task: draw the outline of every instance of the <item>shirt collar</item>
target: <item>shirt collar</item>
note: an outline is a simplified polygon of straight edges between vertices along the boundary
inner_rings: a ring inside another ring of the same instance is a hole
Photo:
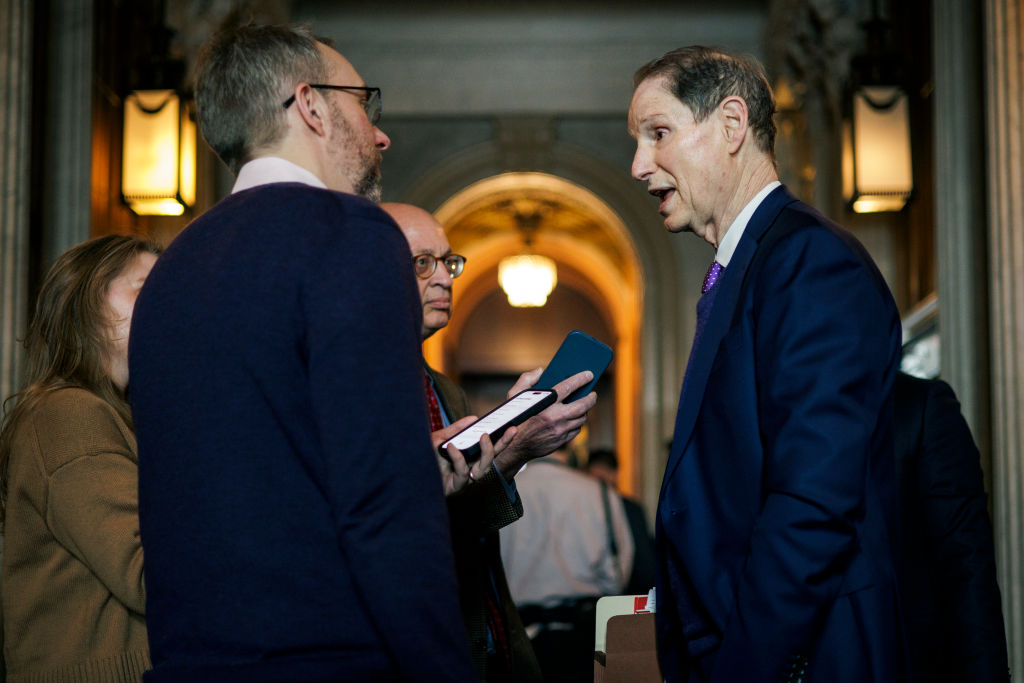
[[[782,183],[777,180],[766,185],[743,209],[733,221],[722,240],[716,252],[715,260],[726,268],[751,217],[763,200],[777,187]]]
[[[294,163],[279,157],[261,157],[249,161],[240,169],[232,190],[232,194],[264,184],[288,182],[296,182],[324,189],[328,188],[317,176],[308,170]]]

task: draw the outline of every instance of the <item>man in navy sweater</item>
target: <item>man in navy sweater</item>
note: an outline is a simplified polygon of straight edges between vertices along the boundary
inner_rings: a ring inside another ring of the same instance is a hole
[[[467,635],[460,618],[446,513],[428,426],[419,349],[421,317],[405,239],[392,221],[369,200],[379,198],[381,153],[391,142],[375,125],[380,112],[380,91],[366,86],[348,60],[301,28],[247,26],[218,34],[206,45],[197,65],[197,114],[204,137],[238,177],[232,194],[188,226],[166,251],[138,300],[130,337],[131,400],[139,444],[141,534],[146,557],[147,615],[153,667],[146,681],[472,681]]]

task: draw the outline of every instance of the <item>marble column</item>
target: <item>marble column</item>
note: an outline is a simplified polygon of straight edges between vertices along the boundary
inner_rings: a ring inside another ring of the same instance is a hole
[[[46,139],[43,177],[46,184],[41,212],[42,226],[42,267],[44,271],[64,250],[90,237],[91,202],[91,101],[93,89],[93,0],[63,0],[51,3],[47,42],[48,46],[46,114],[37,119],[44,122]],[[96,226],[100,233],[103,226]]]
[[[980,33],[980,15],[972,0],[954,0],[934,3],[933,20],[935,183],[935,236],[941,358],[941,375],[955,390],[982,454],[987,489],[991,491],[989,390],[988,375],[988,291],[984,273],[987,266],[985,223],[984,128],[982,70],[977,58]]]
[[[984,7],[984,43],[987,165],[990,261],[988,277],[991,306],[991,326],[994,516],[998,567],[1013,679],[1024,680],[1024,423],[1024,301],[1024,139],[1024,118],[1021,105],[1024,100],[1024,8],[1019,0],[986,0]]]
[[[31,44],[32,4],[31,0],[12,0],[0,4],[0,401],[16,390],[20,380],[21,348],[16,339],[24,335],[27,315],[28,212],[29,198],[27,179],[29,170],[30,138],[29,130],[32,48]]]

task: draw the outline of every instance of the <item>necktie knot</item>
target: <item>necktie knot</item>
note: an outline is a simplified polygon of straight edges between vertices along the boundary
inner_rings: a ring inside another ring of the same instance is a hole
[[[719,277],[724,270],[724,266],[714,260],[708,269],[708,270],[703,281],[702,290],[702,294],[707,293],[717,282]]]

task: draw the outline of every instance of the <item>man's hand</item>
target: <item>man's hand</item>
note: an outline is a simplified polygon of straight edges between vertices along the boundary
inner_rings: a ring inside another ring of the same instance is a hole
[[[509,481],[530,460],[547,455],[566,444],[578,435],[586,419],[586,414],[596,403],[597,398],[594,392],[568,404],[560,402],[575,390],[587,384],[593,377],[592,371],[584,371],[570,377],[553,387],[558,395],[558,401],[537,415],[519,425],[517,433],[508,446],[495,456],[494,461],[502,475]],[[508,392],[509,397],[533,386],[542,372],[542,367],[523,374]]]
[[[449,444],[446,450],[448,458],[439,455],[438,460],[445,497],[458,492],[482,477],[491,465],[496,455],[504,451],[514,438],[517,430],[514,426],[505,432],[496,444],[492,444],[488,435],[483,434],[480,441],[481,451],[480,458],[470,467],[461,452],[453,445]],[[446,427],[431,434],[432,445],[435,451],[445,441],[451,438],[477,420],[476,416],[467,416]]]
[[[540,367],[523,373],[517,380],[507,393],[506,398],[510,398],[522,391],[532,388],[543,373],[544,368]],[[563,395],[559,393],[559,400]]]

